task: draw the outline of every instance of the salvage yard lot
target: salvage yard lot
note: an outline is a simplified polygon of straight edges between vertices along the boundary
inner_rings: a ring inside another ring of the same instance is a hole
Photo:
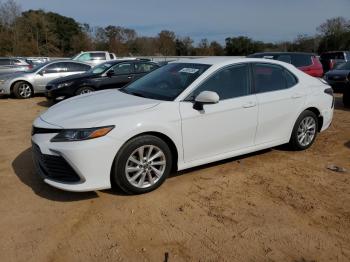
[[[350,110],[343,108],[340,96],[336,100],[336,109],[332,126],[318,137],[313,147],[303,152],[291,152],[282,147],[224,161],[174,174],[157,190],[146,195],[128,196],[109,190],[86,193],[73,193],[57,190],[43,183],[35,173],[31,159],[30,140],[31,124],[35,117],[49,106],[44,97],[37,97],[29,100],[0,99],[0,261],[164,261],[167,252],[171,261],[350,261]],[[346,173],[333,172],[326,168],[330,163],[346,168]]]

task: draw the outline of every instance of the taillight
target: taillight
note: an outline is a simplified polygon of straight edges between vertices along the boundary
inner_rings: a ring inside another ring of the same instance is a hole
[[[330,87],[331,88],[326,88],[324,91],[324,93],[329,94],[327,95],[333,96],[334,93],[332,88]]]
[[[27,66],[28,70],[33,69],[33,65],[29,65]]]
[[[333,89],[330,87],[331,88],[327,88],[324,90],[324,94],[325,93],[331,96],[332,97],[332,101],[331,108],[334,108],[335,100],[335,98],[333,94]]]
[[[332,58],[329,62],[329,67],[331,71],[334,67],[335,63],[335,62]]]

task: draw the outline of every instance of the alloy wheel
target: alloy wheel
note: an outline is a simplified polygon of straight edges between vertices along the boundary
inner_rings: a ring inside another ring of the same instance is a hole
[[[24,83],[21,85],[20,86],[18,90],[19,90],[19,95],[23,98],[29,98],[32,94],[32,90],[29,84]]]
[[[129,157],[126,163],[125,170],[126,176],[129,183],[138,188],[145,188],[150,187],[158,182],[163,175],[166,168],[166,158],[164,153],[161,149],[156,146],[152,145],[144,145],[133,151],[133,152]]]
[[[311,144],[315,136],[316,132],[316,122],[314,118],[310,116],[307,116],[301,121],[299,127],[298,126],[297,137],[298,141],[301,146],[305,147]]]

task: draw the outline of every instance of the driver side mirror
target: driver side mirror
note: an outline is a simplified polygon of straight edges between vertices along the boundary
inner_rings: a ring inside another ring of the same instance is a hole
[[[196,97],[195,98],[195,102],[193,106],[194,109],[197,110],[203,110],[203,105],[206,104],[214,104],[218,103],[220,99],[218,94],[216,92],[210,91],[203,91]]]
[[[108,76],[106,77],[112,77],[114,74],[115,76],[115,74],[114,70],[109,70],[106,75]]]
[[[45,70],[43,70],[37,73],[42,76],[45,74]]]

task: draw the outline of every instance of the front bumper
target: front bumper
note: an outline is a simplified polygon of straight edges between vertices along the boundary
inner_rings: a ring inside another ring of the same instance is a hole
[[[11,88],[9,84],[6,83],[8,82],[3,82],[5,83],[0,84],[0,95],[10,95],[11,93]]]
[[[111,188],[110,176],[112,169],[114,159],[122,143],[119,141],[107,136],[90,140],[75,142],[49,142],[57,134],[36,134],[32,136],[33,149],[33,159],[38,174],[43,177],[44,181],[48,184],[52,186],[63,190],[79,192],[106,189]],[[62,177],[49,173],[51,168],[42,158],[42,156],[52,158],[62,159],[62,163],[66,162],[69,168],[64,164],[57,166],[53,169],[63,175]],[[64,176],[63,171],[71,168]],[[74,177],[75,173],[77,179],[68,179]]]

